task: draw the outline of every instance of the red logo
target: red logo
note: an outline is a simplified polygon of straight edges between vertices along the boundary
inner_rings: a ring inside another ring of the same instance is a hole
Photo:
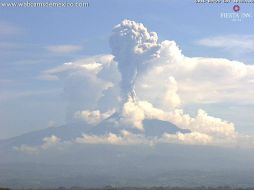
[[[233,9],[235,12],[239,12],[240,10],[240,6],[239,5],[235,5],[234,4]]]

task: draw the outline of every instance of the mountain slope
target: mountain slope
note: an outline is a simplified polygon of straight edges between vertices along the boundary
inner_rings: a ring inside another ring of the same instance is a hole
[[[49,128],[24,134],[1,142],[0,147],[9,147],[9,148],[22,145],[30,145],[34,146],[42,144],[44,138],[54,135],[60,138],[64,141],[70,141],[82,136],[82,134],[97,135],[103,135],[111,133],[116,134],[120,134],[121,130],[125,129],[133,133],[138,134],[144,133],[145,136],[153,137],[163,135],[163,133],[167,133],[174,134],[178,132],[186,133],[190,132],[188,130],[184,130],[179,128],[175,125],[169,122],[153,119],[147,119],[143,121],[144,130],[143,132],[133,127],[125,126],[118,126],[120,125],[113,122],[118,119],[114,118],[119,116],[115,116],[105,120],[97,125],[93,125],[82,122],[71,123],[59,127]]]

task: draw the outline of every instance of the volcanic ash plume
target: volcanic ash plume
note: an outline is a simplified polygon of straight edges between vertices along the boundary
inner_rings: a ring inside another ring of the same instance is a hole
[[[157,44],[158,38],[156,32],[149,32],[143,25],[143,24],[128,20],[123,20],[122,22],[114,27],[113,32],[110,39],[110,44],[115,61],[118,62],[118,69],[121,74],[121,79],[122,101],[123,103],[127,102],[130,96],[134,102],[135,100],[135,91],[134,87],[135,81],[138,75],[139,75],[143,72],[147,65],[147,61],[152,58],[156,56],[156,53],[159,48],[159,44]]]

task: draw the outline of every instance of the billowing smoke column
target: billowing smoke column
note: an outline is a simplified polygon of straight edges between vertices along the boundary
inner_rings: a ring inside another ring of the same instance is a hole
[[[135,93],[134,86],[137,75],[141,74],[144,69],[146,65],[147,60],[151,59],[151,58],[156,56],[156,53],[160,46],[157,43],[158,38],[156,32],[149,32],[143,25],[143,24],[128,20],[123,20],[120,24],[116,25],[113,30],[113,33],[110,39],[110,44],[115,61],[118,62],[118,68],[122,78],[121,77],[122,100],[123,103],[127,101],[130,96],[134,102],[135,100]]]

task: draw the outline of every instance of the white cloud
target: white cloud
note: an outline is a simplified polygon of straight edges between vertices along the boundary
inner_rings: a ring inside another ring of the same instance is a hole
[[[72,143],[87,144],[100,144],[123,145],[140,145],[140,144],[152,146],[158,144],[175,144],[198,145],[202,145],[232,147],[243,147],[243,142],[242,144],[241,140],[251,137],[240,137],[240,136],[235,139],[230,139],[230,141],[227,139],[214,139],[214,137],[208,135],[203,133],[197,132],[183,133],[179,132],[174,134],[165,133],[161,136],[148,137],[143,134],[138,134],[132,133],[126,130],[122,130],[120,134],[109,133],[104,135],[98,135],[84,134],[80,137],[76,138]]]
[[[3,37],[15,35],[21,33],[21,29],[17,27],[11,23],[4,21],[0,21],[0,37]]]
[[[254,50],[253,43],[254,45],[254,35],[228,35],[224,36],[217,36],[200,39],[201,40],[196,41],[197,44],[208,47],[217,48],[219,48],[229,51],[237,52],[236,51],[243,53],[244,52],[253,52]]]
[[[254,65],[247,65],[241,62],[235,61],[231,61],[226,59],[194,57],[192,58],[184,56],[174,42],[170,42],[166,41],[161,43],[161,47],[158,54],[160,58],[155,58],[150,61],[150,67],[147,72],[137,79],[136,86],[136,94],[140,99],[144,99],[158,106],[165,103],[161,103],[165,95],[165,87],[164,85],[169,77],[171,76],[175,78],[178,87],[177,94],[181,99],[183,104],[188,104],[224,102],[238,102],[239,104],[244,103],[254,103],[252,84],[248,82],[254,77]]]
[[[41,145],[41,148],[46,149],[50,148],[49,147],[57,145],[59,142],[60,144],[61,139],[54,135],[49,136],[51,137],[47,137],[43,138],[44,143]]]
[[[182,129],[188,129],[192,132],[188,134],[181,134],[181,133],[174,135],[173,133],[170,137],[174,137],[176,141],[176,139],[181,140],[180,137],[186,137],[188,143],[190,139],[196,140],[198,144],[199,137],[203,137],[210,140],[209,141],[210,144],[217,144],[218,140],[222,138],[229,141],[238,137],[240,135],[235,131],[235,127],[233,123],[217,118],[210,116],[203,110],[198,110],[196,117],[192,117],[188,114],[184,113],[183,109],[175,109],[172,111],[166,112],[161,109],[154,107],[151,103],[143,101],[138,101],[134,102],[131,98],[125,105],[124,103],[123,111],[123,115],[122,122],[126,123],[139,129],[143,132],[143,119],[156,119],[170,122]]]
[[[54,135],[51,135],[51,136],[43,138],[42,140],[43,142],[42,144],[37,146],[33,146],[22,144],[22,145],[18,147],[14,147],[14,151],[15,149],[16,151],[30,154],[37,154],[41,151],[43,150],[47,150],[47,149],[56,147],[56,146],[61,144],[62,142],[60,138]]]
[[[100,56],[96,56],[80,59],[73,62],[67,62],[59,66],[43,71],[39,77],[43,78],[44,76],[51,78],[59,79],[59,77],[63,77],[72,73],[82,71],[87,74],[96,75],[101,72],[106,68],[110,67],[110,66],[114,65],[113,60],[113,56],[111,55],[98,55]],[[111,68],[112,71],[115,68]],[[116,78],[117,76],[112,75]]]
[[[41,95],[49,96],[54,95],[58,95],[60,94],[62,89],[51,89],[47,90],[40,90],[32,91],[0,91],[1,93],[0,98],[0,102],[11,101],[14,99],[25,98],[29,97],[33,97]]]
[[[179,107],[181,104],[181,100],[178,94],[177,95],[178,88],[177,83],[174,77],[170,76],[172,77],[169,77],[168,85],[167,83],[166,86],[167,84],[167,89],[165,93],[164,100],[163,98],[163,103],[167,103],[164,105],[170,107],[174,108]]]
[[[122,138],[117,136],[116,134],[110,133],[109,134],[101,136],[91,135],[86,135],[84,134],[81,138],[77,138],[76,141],[78,143],[95,144],[121,144],[122,142]]]
[[[176,134],[169,134],[165,133],[162,138],[161,141],[165,143],[174,143],[196,145],[194,144],[203,145],[208,145],[212,144],[213,138],[210,136],[209,135],[197,132],[185,133],[180,133],[180,132]]]
[[[122,145],[128,145],[147,144],[152,145],[154,140],[155,139],[149,139],[144,136],[145,135],[139,134],[134,134],[128,131],[124,130],[123,129],[119,135],[111,133],[99,136],[95,135],[91,135],[83,134],[82,137],[77,138],[75,141],[76,143],[93,144],[103,144]]]
[[[73,117],[76,112],[82,110],[97,110],[100,99],[107,99],[107,106],[100,106],[101,111],[105,112],[106,110],[113,109],[111,105],[115,105],[115,99],[110,101],[109,98],[116,98],[119,94],[111,94],[108,92],[117,92],[118,86],[117,81],[119,81],[119,75],[116,64],[113,60],[113,55],[100,55],[81,59],[71,62],[65,63],[62,65],[46,70],[41,73],[40,78],[55,79],[63,81],[64,87],[64,96],[67,102],[67,120],[73,120]]]
[[[100,112],[100,110],[91,111],[89,110],[80,111],[76,112],[74,117],[78,119],[79,119],[83,120],[89,124],[91,124],[95,125],[99,123],[112,115],[115,111],[114,109],[103,113]]]
[[[204,134],[206,134],[215,138],[230,138],[234,138],[238,135],[236,131],[235,130],[234,124],[227,121],[221,120],[223,119],[213,117],[208,115],[205,111],[201,110],[199,110],[196,116],[197,117],[192,117],[188,114],[185,114],[183,110],[178,109],[173,111],[168,114],[168,120],[176,125],[181,128],[188,129],[193,132],[198,132]]]
[[[143,125],[142,121],[145,119],[145,115],[144,110],[142,110],[139,106],[137,102],[132,101],[132,100],[130,97],[128,102],[124,104],[122,112],[122,114],[124,117],[123,121],[137,128],[138,129],[143,130]]]
[[[129,98],[128,102],[126,102],[123,106],[122,113],[123,119],[122,117],[122,122],[130,125],[142,131],[143,129],[143,120],[146,119],[156,119],[165,120],[166,118],[165,113],[164,111],[153,107],[154,106],[150,103],[145,101],[133,101],[133,99],[131,98]]]
[[[33,146],[26,145],[22,145],[18,147],[14,147],[14,151],[15,150],[19,152],[30,154],[37,154],[38,152],[38,148]]]
[[[154,145],[164,143],[186,144],[197,145],[212,145],[212,137],[208,136],[208,135],[196,132],[188,133],[185,134],[181,133],[173,134],[169,134],[165,133],[162,137],[149,137],[151,138],[146,137],[142,134],[137,135],[125,130],[120,133],[119,135],[111,133],[103,135],[97,136],[99,135],[89,135],[85,134],[75,140],[76,143],[87,144],[102,144],[123,145],[139,145],[137,144]]]
[[[110,132],[106,134],[102,135],[84,134],[81,136],[69,141],[61,141],[59,137],[53,136],[44,138],[44,143],[40,145],[36,146],[22,145],[18,147],[13,147],[16,151],[28,154],[38,154],[44,151],[51,150],[62,150],[70,146],[74,146],[77,144],[96,144],[94,145],[106,144],[118,146],[143,145],[154,146],[158,144],[174,144],[197,145],[204,145],[213,146],[241,148],[253,148],[254,144],[254,137],[249,135],[239,135],[234,138],[227,139],[223,138],[217,138],[204,133],[198,132],[183,133],[179,132],[174,134],[165,133],[161,136],[146,137],[143,133],[137,134],[126,130],[122,130],[119,134],[112,133]]]
[[[77,52],[83,49],[83,47],[78,45],[55,45],[53,46],[49,46],[48,45],[47,50],[53,53],[61,54],[65,54]]]

